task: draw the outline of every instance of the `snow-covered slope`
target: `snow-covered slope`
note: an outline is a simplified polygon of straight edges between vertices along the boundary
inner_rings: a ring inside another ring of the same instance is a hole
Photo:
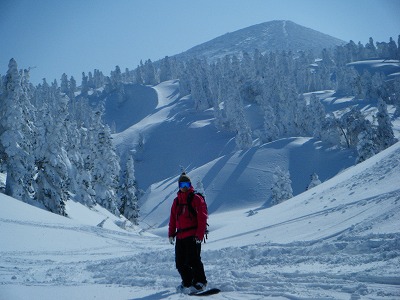
[[[212,109],[201,112],[195,111],[192,99],[188,97],[179,97],[179,81],[168,81],[154,87],[158,100],[154,110],[150,112],[142,119],[125,130],[113,135],[118,152],[124,157],[126,153],[133,153],[135,160],[135,173],[139,188],[146,191],[151,185],[158,186],[155,202],[161,201],[174,190],[175,186],[163,186],[160,182],[169,184],[176,180],[182,166],[193,176],[193,180],[202,179],[209,200],[219,198],[219,202],[234,197],[246,205],[255,203],[260,204],[268,200],[273,170],[278,164],[289,169],[292,177],[294,194],[299,194],[310,184],[310,175],[315,171],[323,182],[354,163],[355,159],[354,151],[345,151],[336,149],[315,140],[307,138],[298,138],[284,139],[268,144],[255,146],[247,151],[235,152],[234,132],[219,131],[215,126]],[[252,130],[258,130],[262,124],[262,118],[256,104],[250,102],[246,107],[246,113],[251,121]],[[332,97],[332,91],[325,91],[318,96],[322,99]],[[120,111],[128,111],[131,104],[127,102],[120,105]],[[350,98],[346,103],[342,103],[341,108],[353,105]],[[336,105],[335,101],[326,102],[327,107]],[[246,194],[245,190],[251,190],[251,194]],[[224,172],[228,172],[229,176],[225,177]],[[147,102],[145,97],[140,101]],[[114,115],[117,120],[120,115]]]
[[[202,181],[210,212],[212,213],[251,207],[258,205],[270,206],[270,191],[274,169],[278,166],[286,168],[290,171],[294,194],[298,194],[304,191],[310,181],[310,175],[315,171],[325,180],[332,177],[354,162],[354,157],[350,156],[352,153],[348,151],[341,152],[335,149],[330,149],[321,143],[309,138],[294,138],[279,140],[275,142],[251,148],[250,150],[221,155],[217,158],[205,164],[194,169],[189,172],[195,187],[198,181]],[[141,214],[143,221],[153,226],[165,224],[168,220],[171,199],[176,192],[177,186],[177,175],[160,182],[155,183],[148,189],[147,193],[141,200]],[[197,140],[204,140],[200,135]]]
[[[400,209],[400,142],[374,157],[343,172],[334,178],[277,206],[266,208],[256,205],[249,209],[240,209],[210,214],[211,231],[208,241],[203,247],[203,259],[210,285],[220,287],[223,291],[212,299],[398,299],[400,295],[398,270],[400,266],[400,221],[398,217]],[[189,297],[175,294],[174,288],[180,281],[174,266],[173,248],[166,239],[166,227],[152,231],[160,237],[98,227],[97,220],[87,217],[88,209],[78,205],[69,207],[70,220],[50,213],[0,194],[0,299],[111,299],[185,299]]]

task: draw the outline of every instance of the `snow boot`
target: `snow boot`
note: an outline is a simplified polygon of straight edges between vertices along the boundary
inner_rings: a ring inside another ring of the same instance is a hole
[[[190,286],[187,287],[183,285],[183,283],[180,284],[180,285],[176,287],[176,291],[179,293],[186,294],[190,294],[192,291],[192,287]]]

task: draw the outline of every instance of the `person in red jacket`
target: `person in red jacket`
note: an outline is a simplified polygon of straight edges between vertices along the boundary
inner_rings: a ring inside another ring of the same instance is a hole
[[[178,180],[179,188],[177,195],[172,204],[169,225],[169,230],[168,234],[170,243],[173,244],[176,237],[175,250],[175,257],[176,267],[182,279],[182,283],[177,289],[182,292],[202,291],[206,288],[207,282],[202,261],[200,256],[201,250],[201,243],[203,240],[206,229],[208,216],[206,203],[202,197],[194,193],[194,189],[191,184],[190,178],[183,172]],[[191,205],[196,213],[189,209],[187,199],[192,192],[192,197]]]

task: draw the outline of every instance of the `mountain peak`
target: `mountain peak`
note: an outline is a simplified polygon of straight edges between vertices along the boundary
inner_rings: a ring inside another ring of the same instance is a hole
[[[206,57],[210,62],[228,55],[235,55],[240,56],[242,52],[252,53],[256,48],[263,53],[273,51],[306,51],[310,50],[316,54],[320,53],[323,48],[330,48],[345,43],[344,41],[320,32],[297,24],[288,20],[276,20],[250,26],[233,32],[230,32],[194,47],[181,54],[177,55],[184,58],[189,57]]]

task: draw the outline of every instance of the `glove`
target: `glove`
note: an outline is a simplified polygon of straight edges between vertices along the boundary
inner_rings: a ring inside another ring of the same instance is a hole
[[[196,236],[195,240],[196,244],[201,244],[202,242],[202,240],[199,240]]]
[[[174,245],[174,240],[175,238],[171,236],[170,238],[169,236],[169,240],[170,244]]]

